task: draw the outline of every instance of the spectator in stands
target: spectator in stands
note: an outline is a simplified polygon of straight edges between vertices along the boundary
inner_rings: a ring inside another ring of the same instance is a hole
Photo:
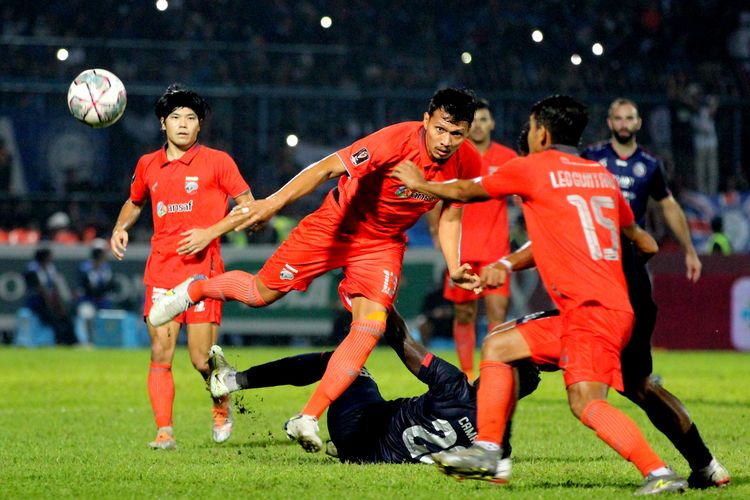
[[[97,311],[101,309],[108,309],[112,307],[111,293],[114,287],[113,274],[111,267],[107,260],[107,254],[101,245],[97,244],[92,250],[90,257],[79,266],[80,296],[77,311],[78,320],[82,322],[81,327],[76,323],[76,334],[80,343],[85,344],[89,343],[93,336],[94,329],[93,324]]]
[[[698,191],[712,195],[718,194],[719,180],[718,137],[715,122],[715,116],[718,109],[718,100],[715,96],[705,95],[698,84],[690,84],[688,88],[688,98],[693,110],[691,121],[693,132],[693,148],[696,177],[696,186]]]
[[[56,269],[52,261],[53,257],[51,249],[46,248],[40,248],[36,252],[33,260],[28,264],[24,275],[27,289],[26,300],[26,307],[36,314],[40,321],[53,329],[55,333],[55,340],[57,344],[72,345],[76,343],[73,326],[66,303],[70,293],[64,278]]]
[[[731,255],[733,252],[733,248],[731,242],[727,236],[723,231],[723,220],[721,216],[716,216],[711,221],[711,225],[712,233],[706,243],[706,253],[716,255]]]

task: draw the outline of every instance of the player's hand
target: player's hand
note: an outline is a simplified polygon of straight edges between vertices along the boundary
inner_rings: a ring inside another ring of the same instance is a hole
[[[693,252],[687,252],[685,256],[686,275],[689,280],[694,283],[700,279],[702,271],[702,264],[696,252],[692,251]]]
[[[473,272],[471,265],[465,262],[452,272],[450,273],[450,277],[453,282],[460,287],[469,290],[471,290],[478,294],[482,292],[483,289],[479,275]]]
[[[420,183],[424,182],[424,175],[421,169],[415,164],[412,161],[406,160],[395,167],[390,176],[399,180],[405,184],[408,189],[415,189]]]
[[[480,272],[480,276],[481,282],[484,287],[493,288],[502,287],[508,278],[509,273],[507,269],[503,264],[497,263],[492,264],[484,267]]]
[[[197,228],[193,228],[180,234],[185,237],[178,243],[177,253],[180,255],[195,255],[206,247],[213,239],[207,229]]]
[[[266,199],[252,200],[235,206],[230,213],[230,219],[233,223],[240,222],[240,224],[233,230],[240,231],[247,229],[254,232],[261,228],[276,214],[281,207],[271,197]]]
[[[110,240],[110,245],[112,253],[117,260],[122,260],[126,251],[126,248],[128,244],[129,238],[128,232],[124,230],[114,230]]]
[[[651,258],[658,252],[658,245],[654,238],[649,233],[639,228],[633,241],[637,249],[638,255],[642,257],[644,262],[648,261]]]

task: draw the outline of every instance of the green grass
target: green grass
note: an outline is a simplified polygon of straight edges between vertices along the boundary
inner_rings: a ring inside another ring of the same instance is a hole
[[[146,388],[148,351],[47,349],[29,350],[0,347],[0,498],[292,498],[476,498],[510,494],[514,498],[625,498],[640,484],[639,474],[569,414],[560,373],[545,374],[537,392],[520,403],[514,422],[514,478],[510,484],[500,487],[477,481],[459,482],[441,475],[429,465],[343,465],[322,454],[311,455],[287,440],[280,426],[303,406],[313,387],[268,389],[242,393],[247,412],[236,416],[235,434],[224,446],[213,445],[210,436],[210,403],[199,376],[192,370],[186,350],[178,350],[173,368],[176,384],[174,422],[179,448],[175,453],[149,450],[145,444],[154,437],[154,426]],[[750,446],[750,374],[747,353],[670,353],[656,353],[657,372],[664,376],[664,385],[684,400],[710,448],[733,473],[733,484],[722,490],[688,492],[683,498],[750,498],[747,451]],[[378,348],[368,363],[386,398],[420,394],[425,387],[410,376],[390,350]],[[609,399],[635,419],[657,451],[682,474],[688,474],[687,465],[664,437],[652,428],[641,412],[615,394]],[[239,367],[302,351],[298,349],[226,348],[228,360]],[[453,362],[454,353],[440,353]]]

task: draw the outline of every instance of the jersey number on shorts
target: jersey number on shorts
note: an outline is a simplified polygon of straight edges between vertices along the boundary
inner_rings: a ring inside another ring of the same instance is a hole
[[[591,256],[593,260],[619,260],[619,247],[618,228],[614,221],[603,214],[601,209],[605,208],[610,209],[615,208],[615,202],[610,196],[593,196],[589,203],[581,195],[568,195],[566,198],[568,202],[574,206],[577,210],[587,244]],[[595,223],[607,229],[610,233],[611,246],[603,248],[597,236]]]
[[[434,452],[427,447],[425,443],[430,443],[440,450],[446,450],[452,447],[457,441],[457,436],[456,432],[448,421],[440,419],[432,421],[433,430],[429,430],[421,426],[417,425],[407,428],[402,434],[402,438],[405,445],[412,457],[424,463],[433,463],[430,454]]]

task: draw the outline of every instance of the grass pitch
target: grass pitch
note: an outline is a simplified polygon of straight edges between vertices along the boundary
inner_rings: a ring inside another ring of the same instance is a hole
[[[176,452],[153,451],[146,446],[155,432],[146,386],[149,353],[145,350],[18,349],[5,347],[0,349],[0,497],[5,498],[364,498],[482,498],[506,495],[515,498],[628,498],[641,481],[638,471],[596,438],[593,432],[576,421],[567,408],[561,374],[544,374],[539,389],[520,403],[514,422],[514,478],[509,485],[498,486],[476,481],[459,482],[439,474],[433,467],[422,465],[344,465],[322,454],[308,454],[288,440],[280,427],[301,408],[314,387],[266,389],[241,393],[243,414],[235,413],[235,433],[227,444],[215,445],[211,440],[210,400],[184,349],[178,349],[173,368],[176,387],[174,426],[179,448]],[[658,352],[655,357],[656,372],[663,376],[665,385],[685,402],[710,448],[733,475],[732,485],[721,490],[689,491],[684,498],[750,498],[748,449],[750,445],[750,372],[747,354],[719,352]],[[386,399],[419,394],[426,388],[411,376],[388,348],[378,348],[368,363]],[[609,399],[636,421],[654,447],[680,474],[688,474],[688,466],[662,435],[655,431],[641,412],[618,395],[613,393]],[[227,359],[240,369],[304,350],[271,348],[226,348]],[[453,352],[437,352],[454,363]],[[323,421],[322,436],[328,435]]]

